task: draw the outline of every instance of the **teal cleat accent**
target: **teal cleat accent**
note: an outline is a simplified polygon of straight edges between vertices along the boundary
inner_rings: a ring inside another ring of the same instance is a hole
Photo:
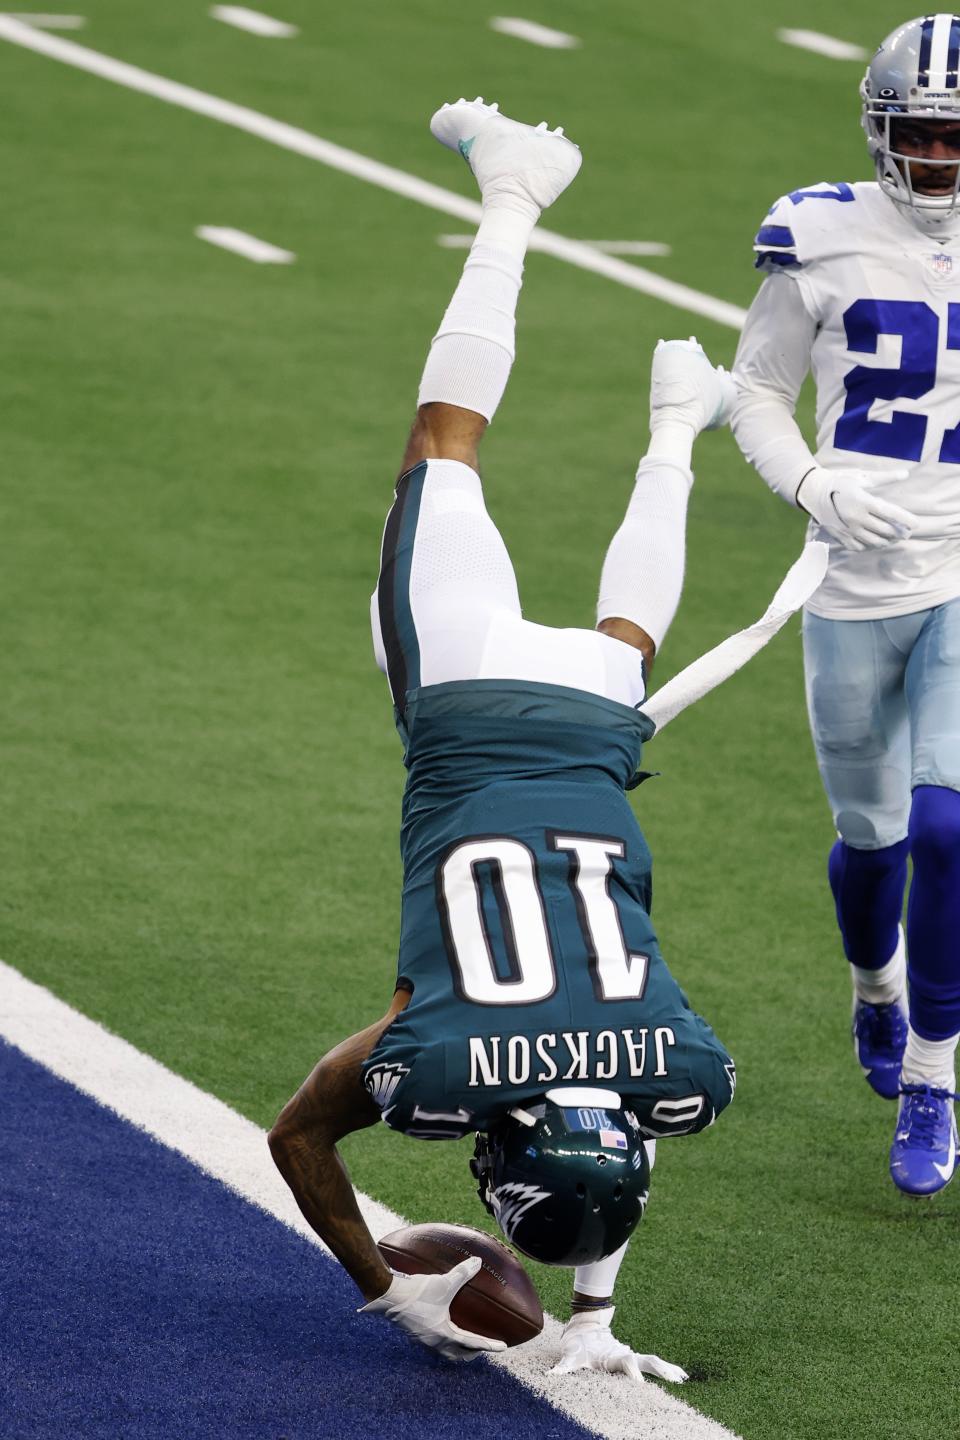
[[[476,179],[485,204],[499,201],[522,212],[541,212],[552,204],[573,180],[579,170],[582,158],[578,147],[563,134],[562,126],[550,131],[544,121],[536,126],[520,123],[500,114],[497,103],[488,104],[479,97],[471,102],[463,98],[443,106],[431,117],[430,131],[437,140],[466,159]]]

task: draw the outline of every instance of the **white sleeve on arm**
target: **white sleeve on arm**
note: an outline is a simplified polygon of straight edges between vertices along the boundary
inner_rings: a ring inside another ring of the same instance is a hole
[[[679,603],[684,573],[686,520],[688,500],[694,476],[686,466],[647,457],[638,466],[634,489],[623,521],[608,547],[602,570],[597,609],[597,623],[612,617],[622,617],[641,627],[659,650]]]
[[[773,274],[764,281],[750,309],[737,352],[733,374],[739,395],[730,426],[746,459],[754,465],[770,489],[796,507],[796,492],[802,478],[817,463],[794,418],[797,399],[809,368],[811,351],[818,324],[806,309],[798,283],[788,274]]]

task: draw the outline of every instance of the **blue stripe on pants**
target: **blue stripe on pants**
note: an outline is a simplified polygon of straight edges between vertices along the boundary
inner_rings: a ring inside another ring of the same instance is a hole
[[[400,713],[404,711],[406,693],[420,684],[420,652],[410,602],[409,588],[415,538],[428,462],[423,461],[399,478],[395,502],[389,514],[384,532],[378,592],[378,603],[383,641],[387,659],[389,680],[395,705]]]

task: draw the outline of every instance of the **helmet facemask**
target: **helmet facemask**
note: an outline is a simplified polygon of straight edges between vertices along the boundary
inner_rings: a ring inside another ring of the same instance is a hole
[[[920,227],[930,234],[941,228],[950,228],[952,221],[960,219],[960,133],[957,137],[955,146],[957,153],[955,158],[933,159],[918,153],[899,149],[897,143],[897,127],[903,124],[903,115],[865,106],[864,124],[868,137],[868,147],[875,161],[879,186],[897,205],[909,211]],[[915,182],[911,166],[920,165],[931,171],[943,171],[952,184],[942,193],[928,193]],[[938,117],[941,122],[960,123],[960,107],[953,114]],[[936,122],[933,116],[916,116],[911,112],[910,119]]]
[[[952,132],[960,123],[960,16],[941,14],[912,19],[883,41],[861,81],[862,123],[881,189],[918,228],[931,235],[946,234],[960,226],[960,131]],[[944,139],[952,153],[928,157],[923,153],[922,132],[929,127],[931,142],[941,127],[950,126]],[[939,171],[951,182],[943,191],[926,189]],[[897,129],[914,132],[909,147],[899,147]],[[914,173],[917,168],[927,172],[922,180]]]

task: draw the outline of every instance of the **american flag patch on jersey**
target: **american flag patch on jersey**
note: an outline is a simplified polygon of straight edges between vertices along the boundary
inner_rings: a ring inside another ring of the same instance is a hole
[[[602,1146],[608,1148],[627,1149],[628,1145],[627,1138],[624,1132],[618,1130],[606,1129],[599,1130],[599,1138]]]

